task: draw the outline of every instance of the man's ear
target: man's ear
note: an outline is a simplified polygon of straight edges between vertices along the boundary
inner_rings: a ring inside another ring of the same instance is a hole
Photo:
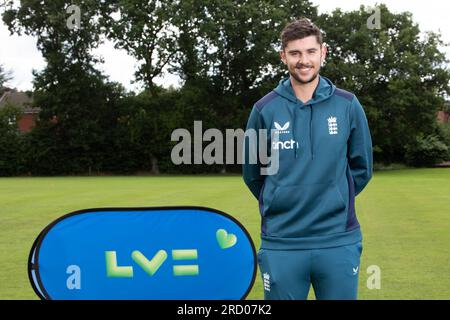
[[[287,64],[285,54],[283,49],[281,52],[280,50],[280,58],[285,65]]]
[[[328,47],[326,43],[324,42],[322,45],[322,50],[321,63],[323,64],[325,60],[328,50]]]

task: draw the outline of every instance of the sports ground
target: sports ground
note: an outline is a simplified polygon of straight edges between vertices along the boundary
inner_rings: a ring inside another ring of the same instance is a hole
[[[27,272],[27,258],[34,239],[44,227],[61,215],[84,208],[184,205],[203,206],[219,209],[237,218],[248,229],[257,249],[259,245],[259,233],[260,221],[257,202],[247,189],[240,176],[130,176],[98,177],[0,178],[0,299],[38,299],[29,283]],[[363,234],[363,250],[360,269],[359,299],[450,299],[450,167],[429,169],[410,169],[378,171],[362,194],[357,197],[356,210]],[[369,289],[367,281],[372,279],[367,269],[372,266],[377,266],[381,272],[381,287]],[[248,299],[263,299],[263,290],[259,272]],[[312,289],[309,298],[315,298]]]

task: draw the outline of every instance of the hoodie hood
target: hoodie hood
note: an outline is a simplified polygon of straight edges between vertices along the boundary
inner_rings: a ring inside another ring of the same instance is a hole
[[[274,90],[276,93],[294,103],[295,103],[294,110],[294,118],[292,122],[292,128],[294,133],[294,137],[297,138],[296,133],[296,124],[297,114],[298,108],[304,108],[309,107],[311,108],[310,129],[310,142],[313,138],[312,119],[312,113],[313,105],[325,100],[329,98],[333,95],[336,88],[334,84],[328,79],[319,75],[319,82],[315,90],[311,99],[305,103],[297,98],[291,84],[290,77],[285,78],[280,81],[278,86]],[[311,145],[311,153],[313,159],[314,157],[314,151]],[[297,148],[294,149],[296,159],[298,156]]]

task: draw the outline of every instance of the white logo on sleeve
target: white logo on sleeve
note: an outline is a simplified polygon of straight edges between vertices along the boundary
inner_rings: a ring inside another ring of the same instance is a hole
[[[330,135],[334,135],[338,134],[337,118],[336,117],[330,116],[328,119],[328,125],[329,133]]]
[[[286,134],[290,132],[290,131],[286,130],[289,128],[290,122],[286,122],[282,127],[278,122],[274,122],[274,125],[276,129],[276,133],[281,134]]]
[[[355,267],[357,268],[353,268],[353,275],[356,275],[358,272],[359,266]]]

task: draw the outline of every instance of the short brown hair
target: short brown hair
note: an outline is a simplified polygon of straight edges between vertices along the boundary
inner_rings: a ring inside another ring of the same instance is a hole
[[[291,22],[285,26],[281,33],[282,50],[284,50],[287,45],[289,41],[291,41],[304,38],[312,35],[316,36],[317,42],[322,46],[322,34],[320,29],[313,23],[307,18],[302,18]]]

